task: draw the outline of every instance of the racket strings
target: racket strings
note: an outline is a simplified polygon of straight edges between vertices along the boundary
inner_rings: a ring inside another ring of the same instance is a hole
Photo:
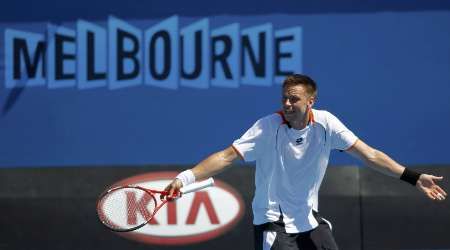
[[[151,193],[139,188],[131,187],[127,187],[114,190],[106,194],[99,203],[98,209],[98,213],[101,220],[105,225],[114,230],[131,230],[147,223],[152,217],[157,204],[155,196]]]

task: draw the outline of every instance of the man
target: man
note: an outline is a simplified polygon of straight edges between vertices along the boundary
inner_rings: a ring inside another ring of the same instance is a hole
[[[443,177],[417,173],[397,163],[384,153],[369,146],[359,139],[333,115],[326,111],[312,109],[317,95],[316,83],[306,75],[295,74],[286,78],[282,88],[282,111],[261,118],[239,139],[235,140],[231,146],[210,156],[191,169],[181,172],[166,188],[172,196],[183,186],[214,175],[222,171],[238,158],[248,161],[256,161],[255,185],[256,189],[252,205],[254,218],[255,246],[256,250],[269,249],[338,249],[331,232],[331,225],[318,214],[318,191],[326,170],[331,150],[336,149],[345,151],[361,159],[369,166],[383,173],[405,181],[415,186],[432,200],[444,200],[447,194],[435,181],[440,181]]]

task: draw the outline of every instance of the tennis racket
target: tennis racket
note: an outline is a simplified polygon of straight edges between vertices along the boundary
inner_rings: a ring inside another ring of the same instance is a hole
[[[161,207],[163,207],[169,200],[180,198],[182,194],[185,194],[197,191],[214,185],[213,177],[209,179],[191,184],[181,188],[179,193],[175,194],[171,197],[168,197],[169,193],[168,191],[155,190],[133,185],[130,185],[114,187],[101,194],[97,202],[97,213],[99,218],[103,225],[116,232],[128,232],[139,229],[151,221]],[[162,199],[158,197],[163,194],[166,198]]]

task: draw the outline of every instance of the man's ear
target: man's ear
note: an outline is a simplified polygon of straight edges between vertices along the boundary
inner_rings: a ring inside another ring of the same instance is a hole
[[[312,108],[314,104],[316,99],[315,96],[311,96],[308,102],[308,107],[311,109]]]

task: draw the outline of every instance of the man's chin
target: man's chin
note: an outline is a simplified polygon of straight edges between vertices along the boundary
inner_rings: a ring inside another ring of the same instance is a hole
[[[294,117],[295,115],[295,113],[293,112],[287,112],[283,111],[284,116],[287,117]]]
[[[295,118],[295,114],[293,113],[289,113],[283,112],[285,119],[289,122]]]

